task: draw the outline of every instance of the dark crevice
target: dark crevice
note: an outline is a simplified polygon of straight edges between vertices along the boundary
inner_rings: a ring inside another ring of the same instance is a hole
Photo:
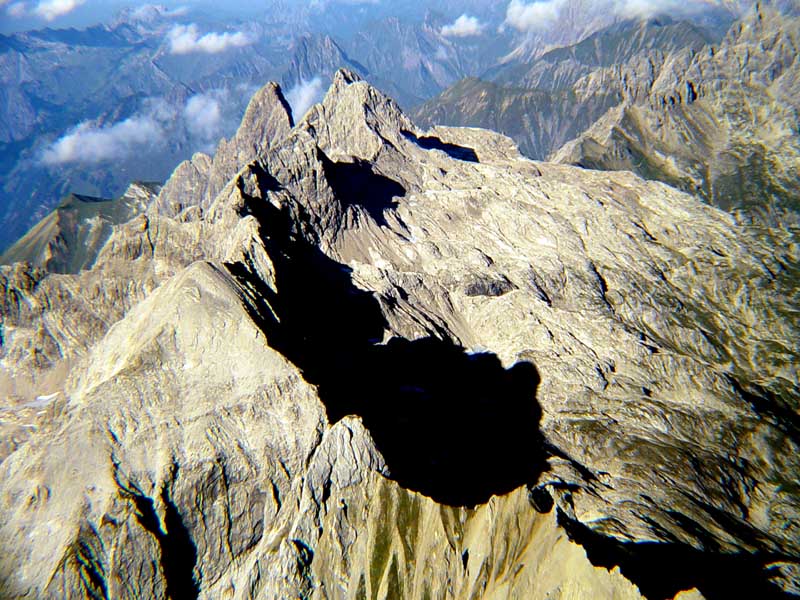
[[[85,596],[94,600],[107,600],[108,594],[105,569],[101,557],[103,553],[102,542],[96,530],[88,524],[82,524],[78,537],[72,547],[73,556],[77,564]]]
[[[167,597],[173,600],[197,600],[201,588],[193,575],[197,560],[197,549],[177,507],[171,499],[168,484],[164,482],[161,492],[161,499],[165,507],[165,524],[166,531],[162,530],[153,499],[141,493],[138,489],[122,488],[123,493],[132,500],[137,511],[136,517],[139,524],[156,538],[160,549],[160,562],[164,576]],[[174,469],[173,480],[176,474]]]
[[[444,152],[452,158],[463,161],[470,162],[480,162],[474,149],[443,141],[437,137],[429,136],[418,137],[412,132],[404,130],[402,132],[403,136],[422,148],[428,150],[440,150]]]
[[[770,578],[775,575],[770,568],[771,563],[785,561],[794,562],[785,557],[763,553],[724,554],[716,551],[702,551],[680,543],[634,542],[623,542],[596,532],[575,520],[571,519],[561,510],[557,508],[557,519],[572,541],[582,546],[593,565],[609,569],[618,567],[624,576],[638,586],[641,593],[649,600],[665,600],[673,598],[680,592],[697,588],[707,600],[728,600],[732,598],[756,598],[760,600],[785,599],[793,597],[771,582]]]
[[[601,298],[604,304],[610,311],[614,312],[614,308],[608,299],[608,286],[606,280],[599,271],[594,262],[590,262],[589,267],[596,279],[600,292]]]
[[[249,291],[258,308],[252,313],[272,345],[301,369],[306,380],[316,385],[332,423],[349,414],[360,415],[386,461],[392,477],[402,485],[449,505],[472,506],[536,480],[545,463],[538,426],[541,412],[535,397],[540,375],[531,363],[521,362],[506,370],[497,356],[488,353],[470,354],[431,325],[428,338],[416,340],[395,339],[381,345],[387,325],[377,297],[354,286],[349,267],[333,260],[302,238],[303,224],[298,221],[299,207],[285,206],[282,210],[259,198],[249,198],[247,210],[259,219],[262,237],[274,267],[278,294],[262,281],[242,262],[227,267]],[[331,168],[335,171],[342,168],[341,163]]]
[[[781,430],[794,441],[800,442],[800,416],[780,398],[768,389],[755,383],[749,382],[748,387],[752,388],[752,392],[746,388],[732,375],[728,374],[726,377],[729,383],[739,396],[747,402],[759,416],[766,417],[773,425]]]
[[[162,488],[161,497],[165,507],[165,519],[166,533],[160,541],[163,567],[167,584],[167,593],[173,600],[186,599],[194,600],[199,596],[200,587],[194,576],[194,570],[197,560],[197,549],[178,509],[170,497],[166,482]]]

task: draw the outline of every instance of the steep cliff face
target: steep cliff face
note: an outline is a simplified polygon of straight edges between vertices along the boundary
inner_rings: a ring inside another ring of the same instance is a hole
[[[798,381],[796,348],[797,246],[788,234],[737,225],[730,216],[672,188],[625,173],[599,172],[524,159],[509,138],[483,130],[438,128],[423,133],[386,97],[350,72],[338,72],[326,98],[293,127],[277,87],[263,89],[252,118],[220,152],[239,168],[209,202],[215,176],[207,161],[178,168],[149,213],[117,227],[92,268],[78,275],[48,275],[21,265],[4,268],[2,363],[7,393],[3,423],[36,426],[0,464],[0,586],[7,597],[372,598],[669,598],[686,589],[713,599],[744,593],[764,598],[798,586]]]
[[[240,126],[230,141],[222,139],[213,157],[200,153],[195,154],[191,159],[180,164],[173,175],[165,184],[152,208],[152,212],[173,217],[181,213],[187,208],[204,211],[233,176],[246,164],[267,151],[269,144],[286,136],[293,125],[291,110],[278,85],[270,83],[257,92],[250,101]]]

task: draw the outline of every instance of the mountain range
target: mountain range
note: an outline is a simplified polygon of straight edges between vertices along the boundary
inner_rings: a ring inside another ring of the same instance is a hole
[[[393,12],[406,17],[372,15],[367,22],[357,6],[297,9],[274,2],[257,21],[220,20],[205,11],[182,13],[156,7],[123,13],[113,22],[84,29],[42,29],[0,37],[0,252],[6,249],[71,192],[100,197],[120,196],[131,180],[164,181],[178,163],[198,151],[212,152],[221,138],[233,135],[250,96],[268,80],[280,81],[289,97],[302,99],[305,107],[320,97],[337,68],[346,67],[369,78],[408,107],[418,103],[467,75],[474,74],[508,50],[512,36],[481,43],[444,36],[440,30],[449,21],[439,13],[425,13],[425,4],[398,5]],[[218,46],[203,46],[204,35]]]
[[[467,78],[415,110],[414,115],[420,123],[489,127],[510,135],[530,157],[600,169],[625,170],[678,187],[723,208],[772,225],[787,221],[796,223],[800,190],[797,185],[800,145],[797,128],[797,94],[800,69],[797,59],[799,18],[770,6],[759,6],[735,23],[719,41],[693,23],[662,18],[622,22],[597,32],[574,45],[555,49],[529,62],[513,61],[487,73],[487,80]]]

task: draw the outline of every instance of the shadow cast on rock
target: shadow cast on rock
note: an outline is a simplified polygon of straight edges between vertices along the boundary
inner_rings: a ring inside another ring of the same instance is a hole
[[[412,132],[403,130],[402,135],[420,147],[427,150],[440,150],[444,152],[452,158],[463,161],[478,163],[479,159],[474,149],[443,141],[439,138],[432,136],[426,136],[418,137]]]
[[[643,542],[622,542],[593,531],[586,526],[566,516],[561,510],[557,509],[558,524],[567,532],[570,539],[583,547],[593,565],[609,569],[617,567],[626,578],[637,585],[642,595],[649,600],[665,600],[673,598],[681,591],[697,588],[707,600],[727,600],[733,598],[757,598],[761,600],[775,600],[793,598],[770,581],[770,564],[792,559],[763,553],[749,554],[745,553],[731,554],[697,550],[683,543]]]
[[[448,505],[473,506],[525,484],[534,484],[545,467],[548,454],[559,454],[545,443],[539,429],[541,410],[536,399],[540,376],[534,365],[523,361],[506,370],[495,354],[470,354],[433,328],[428,337],[417,340],[394,339],[381,343],[387,324],[378,298],[354,285],[350,269],[326,256],[308,236],[312,234],[301,206],[286,204],[280,209],[264,199],[249,197],[244,208],[259,220],[261,237],[273,263],[277,293],[241,262],[227,266],[259,304],[252,314],[266,334],[270,344],[301,369],[305,378],[317,386],[332,423],[349,414],[361,415],[394,478],[400,484]],[[718,552],[700,551],[680,543],[624,543],[593,531],[558,510],[558,521],[573,541],[583,546],[593,564],[608,568],[618,566],[649,600],[672,598],[678,591],[697,588],[710,600],[733,597],[783,598],[781,591],[769,581],[769,562],[781,557],[754,555],[723,555]],[[531,488],[531,504],[541,512],[553,510],[553,499],[544,489]],[[263,196],[280,185],[265,172],[261,175]],[[345,195],[349,192],[344,177],[333,191]],[[344,169],[364,170],[363,164]]]
[[[397,206],[396,198],[404,196],[406,192],[405,188],[399,183],[385,176],[374,172],[371,165],[367,162],[357,159],[353,162],[333,162],[323,153],[319,150],[318,157],[322,164],[325,177],[332,190],[344,207],[353,206],[358,206],[366,210],[375,221],[381,226],[387,226],[384,212]]]
[[[231,272],[268,304],[255,314],[271,345],[301,369],[305,378],[317,386],[332,423],[349,414],[360,415],[384,457],[392,477],[402,485],[448,505],[472,506],[536,480],[545,462],[538,425],[541,413],[535,397],[540,375],[531,363],[520,363],[506,370],[494,354],[470,354],[453,342],[432,336],[419,340],[394,339],[385,344],[380,343],[387,325],[377,297],[354,286],[349,268],[333,260],[302,238],[303,224],[296,221],[300,210],[280,209],[263,200],[251,198],[247,208],[260,220],[262,236],[275,269],[277,294],[240,264],[228,265]]]

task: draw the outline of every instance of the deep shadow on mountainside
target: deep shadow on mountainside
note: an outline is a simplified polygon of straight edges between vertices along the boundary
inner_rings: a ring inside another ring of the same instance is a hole
[[[792,472],[797,429],[779,422],[794,409],[766,393],[792,366],[762,364],[728,378],[731,362],[763,349],[730,324],[752,318],[752,332],[766,321],[774,338],[793,330],[761,306],[791,304],[746,281],[767,281],[771,257],[723,213],[665,186],[649,184],[629,174],[603,173],[524,160],[506,139],[486,131],[417,130],[391,102],[352,74],[341,73],[325,101],[292,127],[270,129],[255,155],[235,166],[208,204],[179,202],[176,213],[154,210],[115,228],[96,265],[78,276],[27,274],[24,268],[2,267],[8,291],[3,305],[11,323],[6,364],[16,365],[49,334],[40,323],[60,318],[70,336],[45,348],[52,356],[80,338],[69,326],[87,309],[99,323],[86,371],[81,370],[60,430],[39,432],[1,464],[0,530],[19,542],[0,557],[4,577],[29,556],[55,572],[41,584],[30,568],[8,579],[57,594],[73,583],[92,597],[141,579],[171,597],[221,596],[233,588],[280,597],[311,597],[313,589],[347,590],[347,597],[404,597],[414,581],[439,579],[453,597],[477,597],[488,584],[508,585],[509,578],[545,586],[551,549],[570,568],[628,586],[625,598],[640,597],[615,566],[651,600],[696,587],[710,600],[743,593],[766,598],[783,594],[770,581],[777,562],[794,563]],[[104,320],[106,305],[121,303],[103,287],[110,280],[131,305]],[[585,594],[566,571],[551,589]],[[287,110],[277,85],[264,115]],[[49,534],[63,506],[78,515]],[[763,379],[764,398],[745,391]],[[147,280],[150,289],[138,291],[133,279]],[[33,546],[28,531],[46,532]],[[680,328],[662,316],[681,315]]]
[[[535,365],[523,361],[505,370],[497,356],[490,353],[471,354],[451,340],[432,336],[414,341],[396,338],[380,344],[386,322],[374,294],[357,289],[347,267],[332,260],[302,238],[303,223],[294,222],[290,212],[253,197],[247,206],[259,220],[262,236],[274,265],[278,294],[248,274],[243,264],[228,265],[232,272],[254,289],[276,311],[275,319],[258,318],[272,345],[299,367],[307,380],[317,386],[332,423],[352,413],[361,416],[385,459],[392,478],[405,487],[422,493],[441,503],[456,506],[473,506],[536,480],[544,466],[542,439],[538,427],[541,411],[535,398],[540,377]],[[399,184],[354,165],[327,162],[326,171],[339,173],[331,185],[343,201],[366,205],[377,222],[403,188]],[[345,189],[338,177],[356,174],[353,189]],[[278,184],[264,171],[260,175],[266,190]]]
[[[779,588],[772,580],[775,573],[780,568],[775,565],[788,560],[792,557],[763,553],[722,554],[711,547],[704,550],[698,550],[679,543],[663,542],[624,542],[599,534],[577,521],[566,516],[561,509],[556,508],[558,522],[567,532],[571,540],[577,542],[586,550],[589,560],[596,566],[608,569],[619,568],[622,574],[638,586],[643,596],[649,600],[670,600],[682,591],[698,589],[706,600],[726,600],[734,598],[757,598],[761,600],[787,600],[797,596]]]
[[[677,540],[669,542],[626,542],[598,533],[556,508],[548,492],[533,485],[548,468],[547,459],[555,455],[571,460],[547,443],[538,427],[542,413],[535,396],[542,377],[533,363],[522,361],[505,370],[496,355],[487,352],[471,354],[445,337],[432,336],[411,341],[396,337],[381,345],[380,336],[386,324],[375,296],[354,286],[349,268],[331,259],[303,237],[310,229],[299,206],[278,208],[260,198],[249,197],[245,211],[255,216],[276,272],[277,295],[242,264],[227,265],[231,272],[275,309],[275,318],[257,318],[273,345],[301,369],[305,378],[316,385],[332,423],[350,414],[360,415],[387,462],[390,477],[406,488],[417,491],[445,505],[472,507],[526,484],[533,508],[542,513],[554,512],[570,539],[583,547],[593,565],[610,570],[617,568],[650,600],[668,600],[683,590],[699,589],[707,600],[724,600],[737,596],[780,600],[794,596],[773,584],[774,563],[794,561],[793,557],[772,553],[722,553],[711,537],[702,551]],[[356,189],[370,188],[372,194],[339,199],[367,210],[376,222],[385,223],[383,212],[393,210],[401,184],[369,173],[366,166],[330,164],[327,169],[361,170]],[[267,171],[257,171],[263,197],[281,186]],[[430,147],[443,146],[442,141],[427,137]],[[575,467],[594,477],[589,470],[572,460]],[[337,185],[337,194],[348,193]]]

